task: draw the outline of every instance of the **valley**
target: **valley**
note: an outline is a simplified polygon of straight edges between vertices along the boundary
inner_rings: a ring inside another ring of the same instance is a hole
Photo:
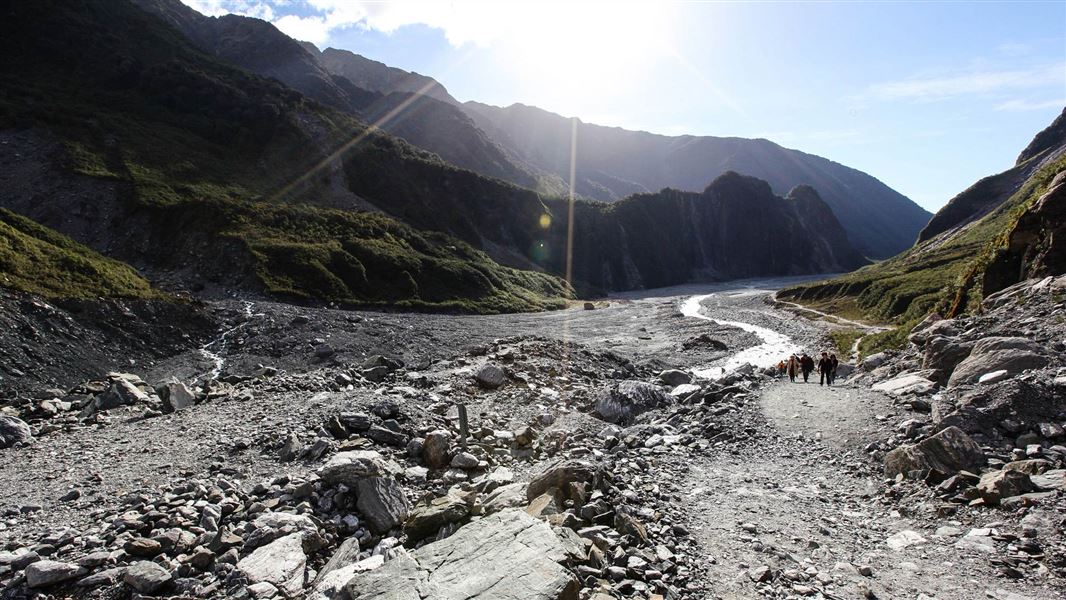
[[[922,193],[998,154],[1008,120],[1022,133],[1058,101],[1007,100],[1009,88],[1042,89],[1062,74],[1046,65],[941,80],[921,51],[922,72],[886,84],[884,56],[906,63],[908,44],[862,58],[846,35],[809,35],[824,24],[776,3],[664,3],[658,9],[702,15],[698,36],[677,40],[657,14],[634,15],[630,4],[580,4],[588,29],[532,3],[251,2],[175,0],[42,1],[6,4],[0,24],[0,600],[191,600],[691,600],[776,599],[1040,600],[1066,597],[1066,120],[1065,109],[1003,171],[980,178],[933,214],[861,169],[764,139],[797,140],[888,171]],[[1045,42],[996,44],[965,31],[1002,60],[1022,63]],[[840,21],[860,25],[863,11],[955,10],[953,6],[859,3]],[[372,58],[385,54],[454,74],[461,88]],[[778,10],[743,36],[719,16]],[[778,364],[804,352],[819,366],[791,383]],[[559,113],[505,99],[522,90],[555,101]],[[714,83],[732,73],[747,103],[732,102]],[[939,32],[914,27],[911,41],[944,51]],[[671,135],[593,124],[603,122],[655,123]],[[597,118],[562,117],[592,98]],[[973,106],[958,98],[974,78],[980,79]],[[608,111],[636,101],[641,118]],[[682,55],[673,43],[717,44]],[[786,46],[770,32],[787,20],[789,27]],[[469,59],[485,72],[449,70]],[[815,48],[817,64],[790,63]],[[913,13],[941,28],[957,22]],[[526,30],[546,18],[535,44]],[[469,98],[476,89],[501,106]]]
[[[407,543],[417,549],[410,526],[423,498],[467,497],[473,514],[512,514],[492,499],[492,489],[520,489],[554,464],[603,464],[614,527],[577,531],[609,556],[568,560],[585,595],[733,598],[761,596],[886,597],[924,593],[940,598],[1045,598],[1061,593],[1062,532],[1039,528],[1042,554],[1019,566],[1038,569],[1020,579],[1005,579],[995,570],[1028,526],[1054,506],[1018,513],[994,509],[941,510],[922,486],[884,478],[877,448],[896,437],[897,422],[925,418],[912,406],[859,382],[830,387],[789,383],[774,370],[740,366],[735,358],[777,337],[811,353],[827,347],[827,324],[772,307],[769,289],[791,282],[774,280],[664,290],[600,302],[596,308],[516,315],[465,316],[337,311],[268,303],[214,302],[221,335],[208,345],[225,366],[209,387],[197,384],[216,365],[194,347],[141,372],[147,381],[190,381],[193,404],[161,411],[154,395],[106,410],[43,414],[35,407],[45,388],[26,394],[20,409],[36,431],[32,444],[0,451],[3,567],[38,556],[49,566],[98,555],[101,567],[57,586],[93,598],[121,580],[140,589],[124,565],[150,559],[178,567],[153,593],[211,596],[236,593],[250,565],[226,561],[261,535],[283,540],[263,529],[273,513],[311,521],[324,541],[308,548],[297,587],[315,597],[337,597],[319,587],[332,549],[349,535],[360,540],[353,562],[403,556],[394,532],[374,528],[375,520],[399,509]],[[401,505],[346,507],[322,466],[354,449],[398,462]],[[626,380],[651,378],[676,383],[669,395],[615,426],[605,422],[596,398]],[[449,455],[475,457],[469,466],[435,469],[429,462],[428,440],[442,431],[451,439]],[[583,503],[542,506],[537,499],[524,512],[557,523]],[[456,409],[461,404],[470,416],[470,446],[461,451]],[[167,539],[180,533],[173,549],[135,550],[138,540]],[[461,531],[481,521],[455,514],[436,524]],[[202,525],[215,504],[224,507],[217,534]],[[329,422],[353,423],[359,413],[370,424],[342,431]],[[17,597],[25,579],[10,579],[4,597]],[[354,571],[348,593],[373,584]],[[714,368],[714,378],[678,382]],[[556,597],[535,585],[530,597]],[[629,515],[641,525],[623,525],[619,515]],[[290,596],[272,574],[265,581]],[[503,380],[489,379],[489,368],[498,368]],[[473,597],[496,597],[489,586]],[[607,576],[593,576],[598,559]]]

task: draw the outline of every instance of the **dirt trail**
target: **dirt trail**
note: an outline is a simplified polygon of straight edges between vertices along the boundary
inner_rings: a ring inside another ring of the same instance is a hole
[[[995,577],[989,568],[987,554],[956,548],[952,545],[972,526],[955,523],[958,531],[937,537],[938,525],[954,526],[949,521],[935,522],[900,514],[885,499],[880,465],[862,452],[867,443],[886,437],[888,426],[900,420],[900,409],[882,394],[845,385],[831,387],[782,381],[767,387],[750,409],[763,425],[757,435],[694,462],[678,486],[685,491],[681,501],[688,505],[689,524],[712,563],[708,568],[720,598],[785,597],[789,594],[831,598],[925,598],[968,600],[976,598],[1045,598],[1048,591]],[[885,540],[906,529],[917,532],[926,541],[898,550],[891,549]],[[771,583],[758,583],[763,566],[780,575]]]

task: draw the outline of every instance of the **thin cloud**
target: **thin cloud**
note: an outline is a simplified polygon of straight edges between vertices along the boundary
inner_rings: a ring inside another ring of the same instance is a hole
[[[953,98],[962,96],[983,95],[1066,84],[1066,63],[1011,70],[978,71],[955,75],[936,77],[919,77],[898,81],[875,84],[869,88],[867,95],[875,99],[884,100],[906,100],[918,102],[926,102]]]
[[[994,108],[1000,111],[1022,111],[1041,110],[1049,108],[1061,108],[1066,106],[1066,99],[1057,99],[1042,101],[1032,101],[1024,99],[1014,99],[1001,103]]]
[[[325,18],[313,16],[302,17],[295,15],[286,15],[273,21],[274,25],[285,34],[297,40],[310,42],[316,45],[321,45],[329,40],[331,27]]]

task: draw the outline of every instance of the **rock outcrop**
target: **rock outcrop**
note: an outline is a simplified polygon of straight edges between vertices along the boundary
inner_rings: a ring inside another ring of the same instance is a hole
[[[918,444],[896,448],[887,454],[884,459],[886,476],[891,477],[901,474],[909,478],[926,480],[936,483],[964,470],[977,473],[984,464],[984,456],[979,446],[967,435],[957,427],[948,427],[935,435],[924,440]]]
[[[547,524],[517,509],[509,509],[489,516],[464,527],[451,537],[422,547],[408,554],[401,554],[374,571],[356,576],[345,587],[352,600],[410,600],[421,598],[439,598],[539,600],[576,600],[578,582],[560,563],[566,556],[563,546]]]

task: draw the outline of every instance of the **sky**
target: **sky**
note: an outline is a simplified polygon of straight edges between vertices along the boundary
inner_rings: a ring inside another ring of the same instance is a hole
[[[502,106],[520,102],[593,123],[668,134],[760,137],[866,171],[932,212],[980,178],[1008,169],[1035,134],[1049,124],[1066,107],[1066,0],[993,2],[869,2],[865,1],[753,2],[653,0],[492,0],[181,0],[206,15],[236,13],[267,19],[292,37],[326,47],[344,48],[390,65],[435,77],[460,101],[472,100]]]

